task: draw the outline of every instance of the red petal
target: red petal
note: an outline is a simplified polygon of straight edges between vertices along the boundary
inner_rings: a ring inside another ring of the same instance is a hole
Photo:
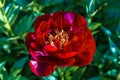
[[[73,62],[74,64],[76,60],[73,58],[67,58],[69,59],[64,59],[60,61],[57,62],[57,65],[60,66],[64,67],[67,66],[72,66]]]
[[[33,32],[31,32],[27,34],[26,37],[25,41],[27,49],[29,49],[30,45],[31,47],[31,42],[34,42],[36,38],[35,35],[35,33]]]
[[[49,30],[48,23],[45,21],[41,22],[41,23],[38,28],[36,32],[36,36],[38,44],[42,46],[46,45],[45,44],[45,37],[47,34],[48,28]]]
[[[42,56],[48,56],[48,55],[42,52],[42,47],[38,45],[37,45],[35,40],[36,38],[34,33],[32,32],[30,33],[28,33],[26,37],[25,44],[26,42],[26,46],[31,56],[32,56],[36,61],[37,57]]]
[[[37,75],[38,76],[47,76],[53,73],[53,72],[56,68],[56,66],[51,64],[43,63],[38,62],[33,60],[31,60],[30,63],[30,67],[33,73]]]
[[[63,18],[64,12],[56,12],[52,14],[51,15],[51,16],[49,20],[51,30],[52,29],[56,29],[61,30],[63,26]]]
[[[42,21],[48,21],[49,17],[51,16],[47,14],[40,16],[35,20],[34,24],[35,32],[39,26],[40,25]]]
[[[75,17],[74,24],[79,27],[87,27],[87,23],[84,17],[78,14],[76,14]]]
[[[44,63],[46,63],[60,66],[70,66],[76,61],[75,58],[61,59],[55,57],[47,56],[40,56],[38,60],[37,61]]]
[[[30,48],[29,50],[30,54],[31,55],[33,59],[37,60],[40,56],[48,56],[48,54],[44,53],[44,52],[37,48],[38,49],[34,49]]]
[[[67,59],[73,57],[78,53],[74,52],[70,52],[66,53],[62,52],[64,53],[58,53],[51,55],[54,56],[57,58],[62,59]]]
[[[73,65],[72,63],[72,66],[85,66],[91,63],[93,59],[89,57],[88,56],[87,60],[85,60],[79,57],[75,57],[76,61]]]
[[[47,31],[48,31],[49,27],[48,26],[48,22],[46,21],[42,21],[38,28],[37,29],[36,33],[39,34],[41,34]]]
[[[51,55],[57,51],[58,51],[58,48],[55,46],[50,45],[46,45],[44,48],[44,52],[45,52]]]

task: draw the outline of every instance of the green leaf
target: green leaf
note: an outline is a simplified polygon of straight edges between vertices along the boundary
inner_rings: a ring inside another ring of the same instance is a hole
[[[57,80],[54,76],[50,75],[51,76],[43,77],[41,77],[45,80]]]
[[[102,60],[102,56],[100,54],[100,50],[99,52],[97,48],[95,55],[94,56],[94,62],[99,65],[100,65],[100,64]]]
[[[52,5],[60,3],[64,1],[65,0],[39,0],[38,2],[43,5]]]
[[[23,7],[32,1],[30,0],[14,0],[17,5],[18,3],[18,5]]]
[[[2,26],[6,24],[4,21],[0,20],[0,26]]]
[[[119,50],[118,47],[116,45],[111,39],[112,38],[108,38],[110,47],[110,49],[113,54],[113,55],[117,57],[117,56],[119,53],[118,54]]]
[[[109,55],[104,55],[104,59],[105,58],[110,61],[111,61],[116,64],[117,64],[117,60],[118,62],[117,58],[114,57]]]
[[[111,31],[108,29],[102,26],[101,28],[105,34],[109,37],[113,36],[112,35]]]
[[[116,69],[112,69],[112,70],[107,71],[106,75],[111,76],[112,76],[116,77],[117,75],[117,70]]]
[[[21,76],[19,80],[28,80],[26,77],[22,76]]]
[[[20,20],[18,24],[17,23],[16,27],[14,31],[16,35],[17,33],[17,35],[25,32],[30,28],[33,23],[33,21],[36,19],[31,16],[33,15],[30,16],[25,16],[21,19]]]
[[[117,28],[116,27],[116,32],[118,36],[119,39],[120,37],[120,23],[119,21]]]
[[[27,78],[20,75],[14,76],[15,75],[10,75],[9,78],[9,80],[29,80]]]
[[[95,1],[93,0],[91,0],[88,8],[88,12],[90,12],[90,13],[94,11],[95,7]]]
[[[90,30],[94,30],[101,26],[101,23],[95,22],[97,23],[92,23],[88,25]]]
[[[86,70],[86,67],[82,67],[84,68],[79,68],[78,70],[73,73],[73,75],[72,80],[76,79],[74,80],[80,80],[81,79],[83,75],[85,70]]]
[[[6,63],[6,61],[2,61],[4,62],[0,62],[0,73],[1,71],[3,68],[3,67]]]
[[[100,31],[92,31],[92,35],[94,35],[98,33]]]
[[[102,80],[104,76],[100,75],[102,76],[97,76],[87,79],[90,80]]]
[[[11,74],[16,75],[22,71],[22,69],[24,66],[28,58],[26,57],[24,58],[22,58],[15,62],[14,64],[10,70]]]
[[[3,67],[2,71],[1,69],[0,78],[2,80],[8,80],[8,75],[7,71],[5,67]]]
[[[0,22],[4,24],[5,23],[6,23],[4,20],[4,14],[1,8],[0,11]]]

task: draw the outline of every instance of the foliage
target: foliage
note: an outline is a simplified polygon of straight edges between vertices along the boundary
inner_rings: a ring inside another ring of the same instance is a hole
[[[120,4],[119,0],[5,0],[0,0],[0,80],[115,80],[115,79],[120,80],[120,78],[118,79],[117,78],[120,74],[120,8]],[[40,15],[45,14],[49,14],[54,12],[57,11],[73,11],[82,15],[85,17],[88,23],[88,26],[91,30],[93,34],[96,41],[97,50],[96,51],[93,62],[89,65],[85,67],[72,67],[72,66],[64,68],[57,68],[52,75],[45,77],[38,77],[33,74],[30,69],[28,64],[29,64],[30,57],[27,50],[25,46],[25,37],[27,33],[33,31],[33,23],[36,18]]]

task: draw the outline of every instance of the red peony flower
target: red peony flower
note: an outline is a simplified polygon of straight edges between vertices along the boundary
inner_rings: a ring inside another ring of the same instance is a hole
[[[95,42],[90,30],[88,29],[86,21],[81,15],[73,13],[74,12],[56,12],[50,15],[44,14],[46,15],[39,16],[36,20],[34,24],[35,32],[31,32],[27,34],[26,39],[26,45],[29,52],[32,57],[32,60],[30,60],[30,67],[33,73],[37,75],[38,76],[47,76],[51,74],[56,68],[56,66],[63,66],[61,67],[70,66],[84,66],[90,64],[93,59],[93,56],[95,52],[96,46],[95,47]]]

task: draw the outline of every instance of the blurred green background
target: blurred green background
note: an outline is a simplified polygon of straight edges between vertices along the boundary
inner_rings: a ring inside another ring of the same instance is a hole
[[[0,0],[0,80],[120,80],[120,0]],[[94,61],[89,65],[85,67],[75,67],[57,68],[52,75],[45,77],[38,77],[34,75],[31,71],[29,67],[29,61],[31,58],[26,48],[25,43],[25,37],[28,32],[34,31],[33,27],[33,23],[37,17],[44,14],[49,14],[57,11],[72,11],[79,14],[83,15],[86,19],[88,23],[89,28],[92,32],[96,41],[97,48],[96,52],[94,56]]]

